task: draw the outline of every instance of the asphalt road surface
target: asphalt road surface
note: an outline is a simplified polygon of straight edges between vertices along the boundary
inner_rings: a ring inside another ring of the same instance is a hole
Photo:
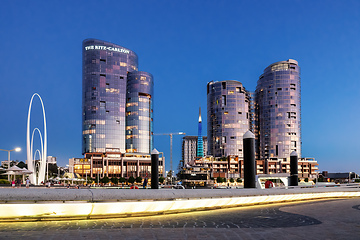
[[[0,239],[60,239],[64,240],[77,239],[127,239],[131,240],[142,239],[204,239],[208,240],[213,239],[292,239],[360,239],[360,198],[310,201],[253,206],[214,210],[142,217],[90,220],[54,221],[14,222],[0,223]]]

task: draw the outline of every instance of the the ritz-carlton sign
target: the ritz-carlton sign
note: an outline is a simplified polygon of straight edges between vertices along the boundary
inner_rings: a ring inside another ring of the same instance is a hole
[[[92,45],[90,46],[86,46],[85,48],[86,52],[88,50],[105,50],[118,52],[123,53],[129,54],[130,52],[129,50],[121,48],[112,47],[106,46],[102,46]]]

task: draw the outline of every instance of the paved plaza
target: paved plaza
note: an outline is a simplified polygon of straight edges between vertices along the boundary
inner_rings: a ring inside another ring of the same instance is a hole
[[[253,206],[214,210],[142,217],[92,220],[52,221],[0,223],[0,239],[127,239],[131,240],[142,239],[224,239],[342,239],[359,239],[360,229],[360,198],[351,198],[349,199],[337,199],[318,201],[310,201]]]

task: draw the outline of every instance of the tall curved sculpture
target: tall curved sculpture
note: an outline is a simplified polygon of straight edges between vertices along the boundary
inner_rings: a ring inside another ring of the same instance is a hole
[[[46,161],[47,157],[47,139],[46,118],[45,114],[44,105],[42,99],[38,93],[34,93],[31,98],[31,100],[29,106],[27,122],[27,155],[28,169],[34,173],[30,175],[30,180],[32,184],[38,185],[42,182],[46,181],[45,180]],[[37,96],[41,102],[43,115],[43,123],[44,129],[43,128],[44,137],[43,139],[41,133],[38,128],[34,128],[32,133],[31,140],[30,142],[30,127],[31,109],[33,100],[35,96]],[[36,170],[34,158],[35,154],[33,156],[33,137],[36,130],[39,134],[41,143],[40,156],[40,162],[39,173],[37,177],[35,171]]]

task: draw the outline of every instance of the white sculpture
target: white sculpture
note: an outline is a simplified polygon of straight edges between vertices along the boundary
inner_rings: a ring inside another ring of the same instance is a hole
[[[46,120],[44,106],[42,99],[38,93],[34,93],[31,99],[28,112],[27,125],[27,156],[28,170],[32,171],[34,173],[30,175],[30,180],[32,184],[38,185],[42,182],[46,181],[45,180],[46,161],[47,157],[47,137]],[[40,100],[42,106],[44,126],[43,133],[44,133],[44,137],[43,139],[41,133],[38,128],[34,128],[32,133],[31,142],[30,141],[30,122],[32,102],[35,95],[36,97],[37,95]],[[35,131],[39,133],[41,144],[41,149],[36,151],[41,151],[40,152],[40,159],[39,172],[37,177],[36,175],[36,169],[35,164],[34,157],[36,153],[33,155],[33,139]]]

